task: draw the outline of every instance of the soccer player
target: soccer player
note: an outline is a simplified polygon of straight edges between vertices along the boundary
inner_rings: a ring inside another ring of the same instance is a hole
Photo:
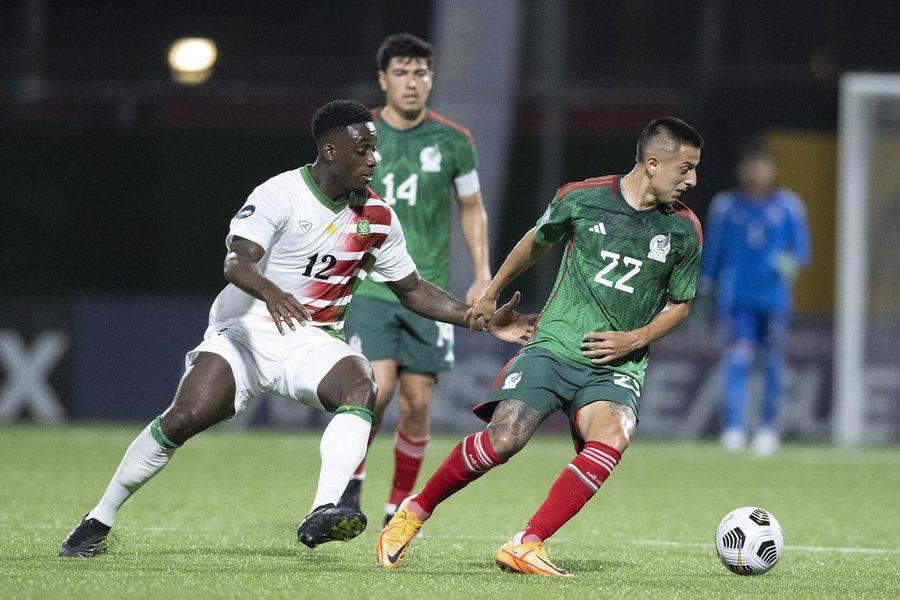
[[[765,381],[759,418],[752,442],[754,452],[759,455],[771,455],[777,451],[780,437],[777,422],[778,407],[783,385],[788,325],[791,307],[791,285],[799,271],[810,259],[809,238],[802,200],[790,190],[776,186],[777,169],[773,156],[760,146],[754,145],[744,149],[739,158],[736,171],[738,188],[717,193],[711,204],[707,221],[707,242],[702,262],[699,287],[701,294],[715,291],[719,329],[726,343],[723,360],[725,378],[723,430],[719,441],[727,451],[739,451],[747,445],[745,414],[748,374],[757,353],[765,365]]]
[[[653,120],[639,136],[635,167],[625,176],[609,175],[562,186],[537,225],[518,242],[470,313],[473,324],[489,322],[499,294],[513,279],[537,261],[555,241],[566,244],[557,279],[537,323],[534,336],[497,376],[485,403],[474,408],[477,415],[489,423],[486,430],[469,435],[456,446],[419,493],[404,500],[378,538],[377,553],[380,565],[389,569],[398,566],[415,534],[444,500],[522,449],[544,419],[557,410],[567,412],[577,453],[551,486],[547,497],[526,525],[495,553],[495,563],[504,571],[562,577],[569,574],[552,563],[542,543],[575,515],[598,490],[620,460],[635,431],[649,344],[673,330],[686,317],[695,292],[702,240],[699,221],[679,199],[684,191],[695,185],[703,140],[693,128],[677,118],[664,117]]]
[[[298,540],[310,547],[333,540],[350,540],[364,529],[367,519],[361,511],[335,506],[354,469],[365,455],[376,391],[369,362],[342,340],[343,314],[357,284],[369,276],[384,281],[407,308],[430,318],[467,327],[467,306],[421,278],[407,252],[402,230],[393,210],[366,187],[374,173],[377,134],[368,109],[359,103],[339,99],[322,106],[313,117],[312,132],[319,152],[314,164],[277,175],[256,188],[231,222],[226,242],[225,277],[230,283],[214,300],[204,340],[186,356],[186,370],[171,406],[140,433],[130,446],[102,498],[61,545],[60,556],[90,557],[100,552],[121,505],[169,462],[175,451],[194,435],[241,412],[257,396],[268,391],[335,414],[320,440],[321,468],[313,508],[298,528]],[[492,333],[503,340],[523,342],[532,331],[528,318],[513,311],[519,299],[516,294],[499,321],[491,324]]]
[[[377,52],[378,79],[385,96],[385,106],[372,112],[379,137],[379,157],[371,187],[394,209],[404,229],[408,250],[423,277],[446,291],[450,282],[451,197],[457,197],[462,229],[471,256],[474,278],[465,298],[471,304],[481,295],[490,279],[487,220],[480,193],[474,144],[470,132],[425,107],[433,83],[432,45],[406,32],[387,37]],[[370,279],[361,284],[347,313],[348,339],[371,361],[379,391],[376,398],[371,436],[376,434],[384,412],[398,388],[399,419],[394,438],[394,473],[385,511],[387,521],[398,505],[412,490],[421,466],[430,434],[429,415],[433,388],[439,373],[451,370],[453,363],[453,327],[423,317],[405,308],[387,285]],[[361,463],[338,505],[358,508],[366,464]]]

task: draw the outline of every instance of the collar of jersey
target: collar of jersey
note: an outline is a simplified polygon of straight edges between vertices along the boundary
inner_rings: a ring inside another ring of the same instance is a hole
[[[417,131],[432,119],[432,110],[425,107],[426,114],[425,118],[418,124],[412,127],[404,129],[399,129],[389,124],[383,117],[381,113],[384,107],[376,109],[377,116],[376,128],[381,127],[388,129],[399,134],[403,134]]]
[[[349,204],[346,202],[337,202],[332,200],[321,191],[311,176],[310,171],[311,164],[307,164],[299,169],[301,176],[317,200],[324,206],[335,213],[341,212]]]

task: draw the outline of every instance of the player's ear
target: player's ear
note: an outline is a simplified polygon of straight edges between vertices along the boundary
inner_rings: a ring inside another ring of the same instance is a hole
[[[378,80],[380,87],[383,92],[387,92],[387,72],[379,70],[378,73]]]
[[[322,144],[319,150],[319,154],[328,162],[332,162],[335,160],[336,150],[335,146],[332,142],[327,142]]]
[[[655,176],[660,162],[658,158],[652,155],[645,160],[645,170],[648,176],[651,177]]]

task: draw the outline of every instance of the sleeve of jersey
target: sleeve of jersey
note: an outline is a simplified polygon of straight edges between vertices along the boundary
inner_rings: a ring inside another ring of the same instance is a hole
[[[471,141],[466,139],[464,143],[460,143],[458,147],[456,159],[457,167],[454,176],[454,186],[458,197],[463,197],[471,195],[480,190],[480,184],[477,171],[477,158],[475,148]]]
[[[696,294],[696,290],[700,264],[701,248],[695,235],[689,235],[686,244],[686,248],[675,265],[669,279],[667,294],[670,299],[677,302],[684,302],[693,299]]]
[[[375,261],[370,277],[375,282],[397,281],[413,273],[416,269],[416,265],[408,253],[403,232],[396,214],[391,208],[391,227],[387,237]]]
[[[535,239],[536,243],[557,242],[567,238],[571,230],[572,214],[576,200],[568,195],[562,198],[554,198],[544,213],[538,220],[535,226]]]
[[[226,240],[226,247],[230,249],[234,237],[242,237],[258,244],[267,251],[272,241],[289,218],[289,206],[287,200],[269,186],[263,184],[253,191],[244,205],[236,214],[231,222]]]

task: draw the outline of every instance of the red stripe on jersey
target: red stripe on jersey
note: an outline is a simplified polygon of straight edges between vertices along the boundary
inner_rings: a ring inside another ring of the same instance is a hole
[[[703,240],[702,229],[699,220],[693,211],[684,204],[679,201],[674,201],[673,206],[677,215],[690,221],[695,229],[696,239],[698,246],[702,246]]]
[[[433,120],[437,122],[448,126],[462,133],[474,144],[474,139],[470,131],[463,126],[440,115],[432,110],[429,110],[425,119]]]
[[[333,306],[318,308],[304,305],[310,313],[313,321],[324,323],[334,322],[340,319],[346,309],[346,306]]]
[[[373,195],[368,198],[365,205],[351,207],[356,217],[356,221],[363,220],[367,220],[371,224],[383,225],[390,226],[392,222],[392,215],[389,206],[372,192]]]
[[[355,233],[346,233],[340,237],[338,243],[343,252],[363,252],[372,248],[380,248],[389,235],[385,233],[372,233],[366,236],[361,236]]]
[[[616,175],[608,175],[599,177],[587,179],[583,181],[569,183],[560,188],[556,194],[556,199],[561,200],[570,193],[578,189],[598,187],[611,187],[615,190]]]
[[[345,297],[351,293],[354,283],[355,278],[346,283],[340,284],[336,284],[325,281],[308,281],[300,288],[300,292],[307,297],[318,300],[333,301]]]
[[[375,257],[370,253],[366,252],[363,256],[357,259],[337,260],[334,266],[322,274],[327,276],[342,277],[354,275],[358,268],[368,271],[374,263]]]

